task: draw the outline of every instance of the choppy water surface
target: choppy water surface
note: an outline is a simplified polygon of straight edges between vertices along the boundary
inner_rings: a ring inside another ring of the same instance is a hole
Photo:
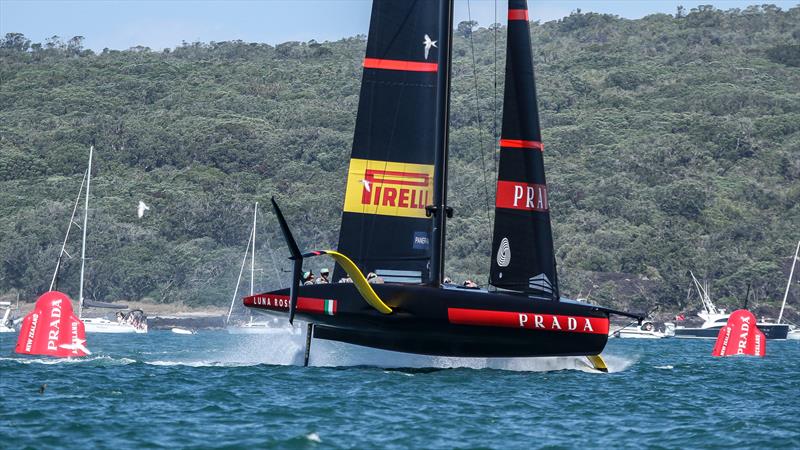
[[[800,448],[800,341],[768,342],[766,358],[711,358],[712,340],[611,340],[605,352],[612,374],[592,373],[580,359],[518,360],[495,361],[421,357],[381,352],[314,340],[310,368],[294,366],[301,361],[302,335],[235,336],[216,331],[183,336],[167,332],[152,332],[144,336],[90,335],[88,345],[95,355],[77,361],[19,357],[12,353],[16,335],[0,334],[0,448],[170,447],[345,448],[426,448],[649,447],[672,448],[703,447]],[[38,392],[44,382],[48,385],[43,395]],[[396,370],[387,367],[416,368]]]

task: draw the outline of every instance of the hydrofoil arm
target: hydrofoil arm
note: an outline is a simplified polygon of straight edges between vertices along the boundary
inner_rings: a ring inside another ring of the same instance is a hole
[[[318,251],[302,254],[276,201],[273,197],[271,201],[281,229],[291,254],[290,260],[293,260],[292,281],[290,285],[290,301],[289,322],[292,323],[295,315],[298,298],[297,290],[303,259],[321,255],[329,255],[341,266],[352,280],[364,300],[371,306],[383,314],[390,314],[393,310],[382,301],[353,261],[343,254],[333,250]]]
[[[302,257],[310,257],[322,255],[329,255],[341,266],[352,280],[364,300],[375,309],[384,314],[390,314],[393,310],[382,301],[362,273],[351,259],[339,252],[331,250],[309,252]]]

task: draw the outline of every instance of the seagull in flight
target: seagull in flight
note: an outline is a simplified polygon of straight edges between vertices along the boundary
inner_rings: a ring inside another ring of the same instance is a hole
[[[370,182],[365,179],[360,180],[360,181],[364,186],[364,187],[367,192],[371,192]]]
[[[139,201],[137,212],[138,216],[138,218],[142,218],[144,214],[145,211],[150,209],[151,208],[142,201]]]
[[[425,34],[423,43],[425,47],[424,50],[425,51],[424,55],[426,60],[428,59],[430,49],[433,47],[434,48],[438,48],[436,44],[437,44],[437,41],[433,41],[429,36],[430,35]]]

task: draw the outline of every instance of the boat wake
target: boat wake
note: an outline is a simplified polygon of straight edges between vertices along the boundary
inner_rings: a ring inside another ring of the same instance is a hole
[[[74,358],[51,358],[29,357],[0,357],[0,362],[9,361],[16,362],[22,364],[41,364],[45,365],[66,364],[91,364],[101,366],[126,365],[138,362],[134,359],[122,357],[118,359],[108,355],[93,355],[93,356]]]
[[[510,358],[465,358],[418,355],[388,351],[331,341],[314,339],[311,346],[309,365],[316,367],[377,367],[387,369],[411,369],[430,369],[435,370],[465,368],[478,370],[487,369],[526,372],[543,372],[573,370],[589,373],[598,373],[584,357]],[[216,367],[242,367],[264,365],[298,366],[303,364],[305,341],[305,324],[299,324],[295,330],[287,329],[285,333],[273,333],[266,335],[241,335],[235,341],[231,341],[211,358],[206,353],[202,359],[189,356],[170,359],[167,355],[142,363],[155,366]],[[603,355],[611,373],[624,371],[639,359],[614,355]]]
[[[138,364],[157,366],[212,367],[243,367],[263,365],[298,366],[303,364],[305,341],[305,324],[299,324],[295,330],[287,328],[285,333],[271,333],[267,335],[243,335],[210,352],[208,348],[186,350],[179,355],[169,351],[147,351],[133,357],[115,357],[105,354],[97,354],[87,357],[62,359],[43,357],[0,357],[0,362],[11,361],[23,364],[85,364],[95,366],[106,366]],[[312,343],[309,361],[311,367],[377,367],[387,369],[424,369],[436,370],[464,368],[480,370],[488,369],[523,372],[546,372],[568,370],[575,370],[588,373],[598,373],[584,357],[496,358],[467,358],[418,355],[375,349],[332,341],[315,339]],[[603,355],[611,373],[624,371],[637,362],[638,357],[611,355]]]
[[[312,346],[310,365],[326,367],[357,366],[375,366],[385,368],[404,368],[421,369],[425,368],[444,369],[466,368],[473,369],[490,369],[523,372],[546,372],[568,370],[576,370],[588,373],[601,373],[590,365],[586,357],[549,357],[527,358],[474,358],[440,357],[406,354],[354,346],[346,344],[325,342],[326,352],[320,349],[323,345],[315,341],[319,352],[315,353]],[[604,355],[610,373],[625,371],[637,360],[613,355]]]

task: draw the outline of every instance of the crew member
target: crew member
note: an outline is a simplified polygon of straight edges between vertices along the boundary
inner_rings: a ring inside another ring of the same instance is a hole
[[[314,275],[313,271],[305,271],[303,275],[302,284],[305,285],[310,285],[314,284]]]
[[[320,274],[322,275],[316,280],[316,284],[328,284],[330,283],[329,278],[329,270],[326,268],[322,268]]]
[[[384,282],[383,278],[378,276],[373,272],[369,272],[367,276],[367,279],[369,283],[376,284],[383,284]]]
[[[471,289],[478,289],[479,287],[476,283],[469,279],[468,279],[464,281],[463,286],[463,287]]]

